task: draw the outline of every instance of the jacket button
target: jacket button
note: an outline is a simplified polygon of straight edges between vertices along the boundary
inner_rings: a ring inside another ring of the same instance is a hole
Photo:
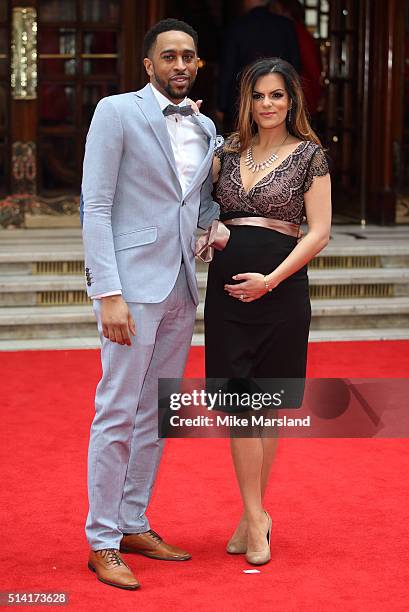
[[[187,203],[183,200],[181,204],[183,206],[187,205],[185,204]]]
[[[91,286],[91,282],[89,281],[87,281],[87,286]]]

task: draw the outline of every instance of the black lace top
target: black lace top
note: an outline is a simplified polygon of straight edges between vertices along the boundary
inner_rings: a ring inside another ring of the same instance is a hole
[[[221,221],[237,216],[262,216],[299,224],[303,221],[305,212],[304,203],[304,193],[310,189],[314,176],[323,176],[329,173],[326,157],[322,148],[311,141],[305,141],[300,143],[290,155],[280,164],[253,186],[248,193],[244,190],[240,173],[240,154],[226,151],[224,146],[220,146],[215,151],[215,155],[220,159],[221,168],[218,180],[215,186],[215,199],[221,206]]]

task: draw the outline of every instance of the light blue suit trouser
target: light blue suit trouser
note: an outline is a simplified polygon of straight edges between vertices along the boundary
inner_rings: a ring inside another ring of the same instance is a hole
[[[188,288],[183,264],[176,283],[170,294],[163,302],[156,304],[127,303],[136,324],[136,336],[132,338],[132,347],[123,346],[103,338],[100,313],[101,300],[94,300],[94,308],[102,345],[101,356],[103,373],[96,392],[95,405],[96,413],[91,428],[88,459],[88,483],[89,511],[86,524],[86,535],[92,549],[119,548],[123,533],[141,533],[150,529],[146,513],[165,440],[158,438],[158,378],[182,378],[192,336],[196,310]]]

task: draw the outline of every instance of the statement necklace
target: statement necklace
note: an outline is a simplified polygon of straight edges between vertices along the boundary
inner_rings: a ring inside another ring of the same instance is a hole
[[[253,156],[253,146],[251,145],[248,150],[246,156],[244,164],[254,173],[256,173],[266,168],[271,166],[273,162],[277,160],[278,158],[277,152],[280,147],[285,143],[289,136],[288,131],[287,134],[283,141],[278,145],[276,151],[271,154],[267,159],[262,162],[258,163],[255,162]]]

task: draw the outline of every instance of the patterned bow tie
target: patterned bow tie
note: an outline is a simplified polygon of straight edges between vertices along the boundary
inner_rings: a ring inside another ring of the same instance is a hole
[[[190,116],[194,114],[194,112],[190,105],[180,106],[170,104],[163,110],[163,114],[165,117],[174,114],[179,114],[183,116]]]

